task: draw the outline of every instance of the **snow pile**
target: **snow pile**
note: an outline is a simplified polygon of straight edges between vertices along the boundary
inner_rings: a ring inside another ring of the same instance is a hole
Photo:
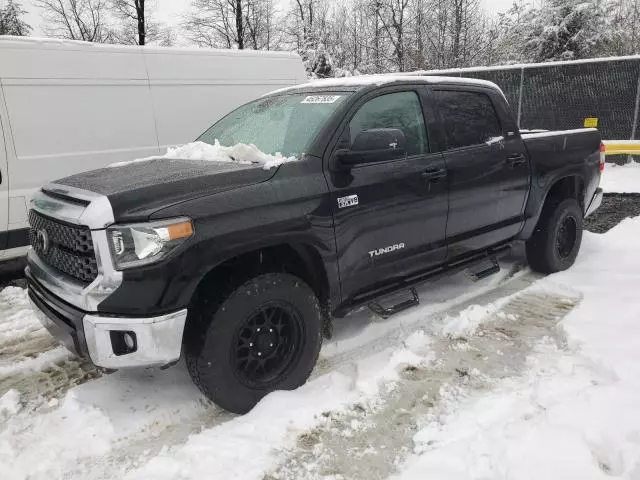
[[[440,325],[436,326],[439,334],[443,336],[453,337],[460,336],[472,335],[490,315],[500,309],[500,308],[506,302],[506,298],[501,300],[484,306],[476,305],[471,305],[454,317],[447,316],[441,321]]]
[[[414,455],[402,468],[398,478],[408,480],[428,478],[451,479],[507,478],[512,479],[566,478],[605,479],[614,476],[631,479],[640,478],[640,417],[636,411],[640,401],[640,296],[640,256],[637,243],[628,240],[640,237],[640,218],[626,220],[605,235],[585,234],[582,251],[575,266],[568,271],[544,279],[533,288],[566,291],[567,285],[582,294],[583,300],[561,323],[568,335],[568,350],[558,350],[551,342],[542,344],[529,360],[529,372],[520,378],[503,381],[500,388],[491,393],[469,397],[443,396],[443,412],[419,422],[420,429],[414,438]]]
[[[168,147],[167,152],[164,156],[149,157],[135,160],[111,164],[110,167],[120,167],[136,163],[162,159],[177,159],[206,161],[228,163],[251,164],[262,164],[262,168],[266,170],[277,167],[284,163],[292,162],[297,160],[296,156],[285,157],[281,154],[271,155],[265,153],[259,150],[255,145],[239,143],[231,147],[222,146],[217,139],[214,145],[199,141],[179,146]]]
[[[80,458],[86,455],[98,456],[106,454],[111,448],[111,439],[114,435],[114,429],[109,420],[102,412],[81,403],[70,392],[59,407],[48,413],[39,415],[35,418],[34,427],[26,432],[20,422],[9,422],[0,433],[0,462],[3,479],[42,478],[49,478],[53,472],[63,468],[72,468]]]
[[[324,375],[291,392],[275,392],[267,396],[249,413],[190,437],[185,444],[176,448],[165,450],[138,469],[125,476],[125,480],[150,479],[163,480],[207,478],[216,479],[242,478],[246,479],[263,478],[265,472],[277,465],[278,453],[274,445],[283,450],[293,446],[298,435],[329,421],[326,412],[342,412],[357,402],[374,403],[382,389],[390,388],[399,377],[398,372],[409,366],[425,365],[430,362],[430,338],[422,332],[416,332],[407,339],[403,348],[396,350],[392,348],[345,366],[340,371]]]
[[[205,478],[209,479],[262,478],[264,471],[273,466],[273,445],[285,445],[295,439],[295,433],[305,431],[320,422],[322,411],[335,409],[345,402],[355,399],[348,376],[332,373],[294,392],[276,392],[266,397],[249,413],[193,436],[183,446],[165,451],[138,469],[125,476],[126,480],[142,479],[171,480]]]
[[[0,347],[4,344],[10,343],[18,339],[28,335],[43,328],[31,310],[26,290],[18,287],[7,287],[0,291]]]
[[[600,187],[602,187],[604,192],[609,193],[633,193],[640,192],[640,163],[632,162],[621,166],[614,164],[607,164],[601,178]]]
[[[119,371],[71,388],[60,398],[54,397],[45,405],[40,405],[35,409],[20,398],[21,410],[3,421],[0,413],[0,479],[5,480],[20,480],[28,478],[103,478],[101,463],[108,460],[123,444],[135,444],[139,442],[145,446],[143,450],[157,448],[155,439],[167,426],[174,425],[174,431],[192,421],[200,427],[206,420],[199,416],[208,409],[207,418],[218,411],[205,403],[184,369],[177,366],[166,371],[154,370]],[[110,473],[106,478],[123,478],[119,469]],[[7,406],[16,405],[16,396],[6,399]],[[60,366],[56,371],[61,374],[58,381],[62,383],[65,373]],[[128,465],[123,458],[116,463],[123,469]],[[93,467],[101,473],[93,474]],[[25,384],[30,377],[24,377]]]
[[[15,415],[22,407],[20,401],[20,395],[18,391],[12,389],[0,397],[0,419],[8,416]]]

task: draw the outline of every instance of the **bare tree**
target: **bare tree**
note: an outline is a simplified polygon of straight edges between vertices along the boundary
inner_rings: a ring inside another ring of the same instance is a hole
[[[175,46],[176,42],[176,37],[174,32],[172,28],[168,26],[164,26],[159,32],[157,41],[158,41],[160,46],[165,47],[171,47]]]
[[[255,0],[247,2],[244,14],[245,31],[248,44],[252,49],[264,49],[269,50],[277,46],[279,43],[277,32],[277,21],[274,0]]]
[[[239,36],[236,23],[236,12],[238,0],[193,0],[192,5],[193,13],[189,15],[183,25],[188,37],[199,46],[231,48],[236,47],[240,49],[244,47],[244,28],[241,24]]]
[[[114,38],[107,20],[108,12],[107,0],[36,0],[35,4],[43,10],[43,18],[44,22],[43,29],[50,36],[75,40],[82,40],[91,42],[110,43]]]
[[[233,33],[232,20],[229,9],[230,5],[228,0],[193,0],[192,5],[193,12],[188,16],[182,24],[187,36],[191,41],[200,46],[212,48],[233,48],[236,44],[236,38]]]
[[[159,35],[158,26],[152,21],[151,8],[154,5],[152,0],[111,0],[111,6],[115,16],[123,22],[122,27],[118,33],[118,43],[133,44],[144,46]]]
[[[408,17],[409,0],[385,0],[379,2],[381,8],[377,10],[377,14],[386,33],[388,38],[393,46],[393,57],[396,69],[401,72],[405,71],[405,34],[407,29]]]
[[[275,0],[192,0],[192,11],[183,22],[183,27],[188,38],[197,45],[213,48],[237,48],[270,49],[279,44],[277,32],[275,4]]]

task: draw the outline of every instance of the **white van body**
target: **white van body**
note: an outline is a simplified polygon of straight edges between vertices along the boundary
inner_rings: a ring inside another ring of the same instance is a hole
[[[141,47],[102,45],[83,42],[0,36],[0,261],[23,255],[26,251],[28,232],[28,205],[31,196],[42,184],[83,171],[99,168],[112,163],[163,153],[167,146],[191,142],[217,120],[240,105],[273,90],[307,81],[302,61],[297,54],[280,52]]]

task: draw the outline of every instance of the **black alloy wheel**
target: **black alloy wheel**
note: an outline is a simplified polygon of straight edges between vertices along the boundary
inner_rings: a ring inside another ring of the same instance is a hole
[[[564,218],[559,227],[556,239],[556,248],[559,256],[563,259],[568,258],[572,253],[577,237],[577,224],[576,219],[572,216],[569,215]]]
[[[292,306],[280,301],[272,301],[261,306],[246,319],[237,330],[235,345],[232,349],[232,359],[235,374],[242,383],[254,388],[264,388],[280,377],[295,364],[300,350],[300,342],[303,337],[304,323],[299,313]]]
[[[302,279],[287,273],[274,272],[260,274],[242,281],[228,281],[226,291],[203,286],[201,303],[195,300],[185,327],[184,350],[187,367],[194,382],[207,397],[223,408],[235,413],[246,413],[267,394],[276,390],[293,390],[306,382],[317,360],[321,348],[324,317],[316,294]]]

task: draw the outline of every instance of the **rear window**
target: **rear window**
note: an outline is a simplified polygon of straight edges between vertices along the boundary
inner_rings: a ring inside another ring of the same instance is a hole
[[[502,136],[502,130],[498,115],[489,96],[482,93],[454,91],[435,91],[434,95],[442,120],[445,129],[448,149],[458,148],[482,144]]]

